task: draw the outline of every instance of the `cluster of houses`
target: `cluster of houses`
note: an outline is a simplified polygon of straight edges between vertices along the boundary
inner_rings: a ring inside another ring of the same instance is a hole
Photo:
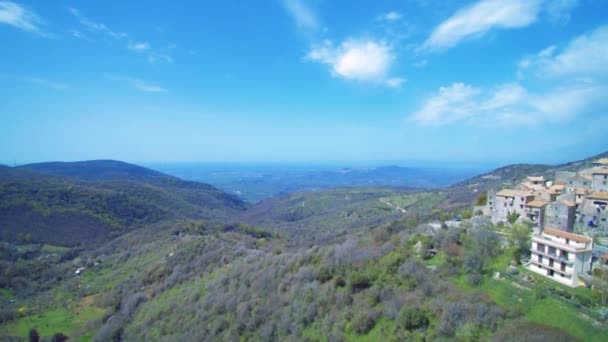
[[[593,167],[579,172],[556,171],[554,181],[547,181],[542,177],[530,176],[513,188],[488,192],[487,203],[482,211],[491,217],[493,223],[528,222],[533,228],[533,232],[530,262],[527,267],[532,271],[568,286],[576,287],[584,284],[588,272],[594,267],[608,263],[608,254],[594,247],[593,241],[590,237],[572,232],[585,233],[597,232],[603,235],[608,231],[608,158],[603,158],[593,162]]]

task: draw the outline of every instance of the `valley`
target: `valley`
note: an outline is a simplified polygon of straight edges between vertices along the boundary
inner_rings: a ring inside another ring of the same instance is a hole
[[[573,300],[594,315],[598,293],[587,289],[568,290],[543,281],[517,266],[521,276],[508,273],[513,255],[519,255],[517,237],[496,230],[483,218],[474,216],[471,209],[483,187],[510,181],[501,169],[455,186],[428,190],[394,187],[344,187],[279,195],[250,205],[206,185],[186,182],[159,174],[151,176],[119,175],[99,164],[89,167],[86,179],[68,168],[6,169],[1,176],[3,208],[29,207],[40,212],[19,228],[52,226],[55,231],[41,234],[35,229],[3,235],[0,252],[1,288],[0,336],[24,339],[33,328],[46,339],[59,332],[79,341],[210,340],[379,340],[429,339],[436,340],[510,340],[515,336],[556,340],[601,340],[607,334],[600,317],[587,318],[577,315]],[[57,224],[45,218],[71,206],[101,223],[106,216],[119,224],[94,227],[104,239],[89,239],[69,234],[70,230],[83,225],[77,216],[65,215],[74,226]],[[121,211],[123,203],[148,204],[155,216],[143,214],[134,219],[130,211]],[[14,218],[4,215],[0,223],[10,228]],[[64,200],[61,194],[68,188],[73,192]],[[493,278],[496,271],[504,274],[500,281]],[[119,190],[124,202],[115,202]],[[513,173],[529,171],[511,167]]]

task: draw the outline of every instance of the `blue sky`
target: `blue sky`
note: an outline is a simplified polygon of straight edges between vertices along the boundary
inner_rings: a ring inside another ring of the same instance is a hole
[[[0,1],[0,163],[110,158],[136,162],[212,161],[299,162],[395,160],[522,162],[555,162],[577,159],[608,150],[608,2],[602,0],[360,1],[312,0],[212,1]]]

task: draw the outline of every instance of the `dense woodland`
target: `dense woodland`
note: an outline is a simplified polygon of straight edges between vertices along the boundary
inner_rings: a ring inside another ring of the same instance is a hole
[[[232,200],[221,208],[215,198],[208,207],[191,204],[195,214],[222,211],[230,215],[202,217],[172,206],[161,198],[146,203],[159,206],[151,211],[168,214],[144,221],[123,222],[115,238],[83,245],[56,245],[33,235],[11,236],[0,243],[0,335],[6,340],[25,340],[34,333],[47,340],[67,335],[71,340],[118,341],[244,340],[267,341],[433,340],[486,341],[538,340],[543,341],[604,340],[608,333],[600,314],[602,292],[588,289],[565,289],[528,274],[518,262],[526,257],[529,240],[526,226],[509,227],[510,234],[473,214],[469,207],[450,204],[450,192],[381,188],[351,188],[292,194],[265,201],[251,208]],[[117,190],[108,185],[97,191],[93,184],[120,184],[115,180],[65,178],[57,175],[32,182],[3,172],[2,195],[13,203],[24,197],[53,212],[65,206],[53,195],[62,191],[60,181],[69,186],[87,185],[83,197],[69,197],[77,210],[109,201]],[[145,203],[136,192],[124,191],[127,203]],[[124,219],[130,215],[106,208],[98,213]],[[144,180],[129,180],[140,189],[158,186]],[[461,227],[449,227],[444,221],[456,218]],[[429,220],[444,222],[438,229],[426,225]],[[35,189],[54,196],[26,195]],[[101,201],[87,204],[86,197]],[[494,280],[496,271],[504,275]]]

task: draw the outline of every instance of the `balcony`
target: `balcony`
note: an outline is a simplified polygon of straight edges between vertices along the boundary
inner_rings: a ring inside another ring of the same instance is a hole
[[[561,274],[566,275],[572,275],[573,273],[573,268],[561,270],[560,266],[556,267],[556,265],[552,266],[550,266],[541,262],[538,262],[538,260],[533,258],[531,258],[531,262],[532,264],[542,266],[544,270],[549,269]]]
[[[565,251],[574,253],[591,251],[590,245],[581,243],[575,245],[571,242],[570,244],[566,244],[562,242],[553,240],[553,239],[544,235],[534,235],[532,239],[535,242],[560,249]]]
[[[530,249],[530,250],[533,254],[542,255],[543,257],[547,257],[554,260],[561,262],[563,262],[567,265],[573,265],[573,261],[571,261],[562,256],[558,256],[554,254],[549,254],[542,251],[539,251],[534,249]]]

